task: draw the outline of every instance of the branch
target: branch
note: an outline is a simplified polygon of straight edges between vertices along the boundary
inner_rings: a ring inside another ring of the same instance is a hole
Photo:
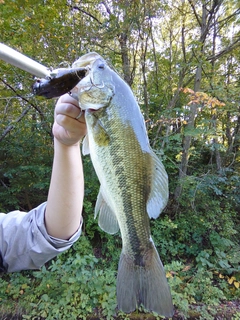
[[[12,86],[7,83],[4,79],[0,78],[0,82],[1,81],[16,94],[16,96],[20,98],[24,101],[28,103],[29,105],[22,113],[20,117],[15,121],[18,122],[24,117],[31,107],[32,107],[39,113],[40,117],[40,118],[47,133],[52,137],[52,133],[49,129],[45,123],[45,118],[44,114],[40,108],[36,105],[32,103],[27,99],[19,94]],[[0,141],[5,137],[8,132],[14,128],[13,124],[12,126],[11,124],[4,132],[2,137],[1,137]],[[7,130],[7,132],[5,131]],[[5,133],[6,132],[6,135]]]
[[[211,9],[209,10],[205,7],[203,10],[207,10],[208,12],[208,16],[206,16],[207,20],[206,21],[206,25],[204,26],[204,30],[202,30],[201,39],[202,43],[204,43],[206,39],[207,35],[209,32],[211,28],[214,24],[211,24],[211,23],[219,9],[223,1],[224,0],[214,0]]]
[[[222,56],[230,52],[240,46],[240,37],[238,37],[231,45],[225,48],[216,54],[208,57],[207,60],[210,61],[214,61],[218,59]]]
[[[202,27],[202,23],[197,13],[194,5],[192,1],[193,0],[188,0],[189,3],[192,8],[194,14],[200,27]]]
[[[0,138],[0,143],[4,138],[14,127],[13,123],[12,125],[9,125],[4,131],[1,137]],[[21,121],[21,120],[27,113],[31,107],[31,105],[27,107],[15,121],[15,123],[17,123]]]
[[[7,83],[4,79],[0,78],[0,82],[1,81],[16,94],[16,96],[21,98],[21,99],[29,104],[40,114],[42,122],[44,119],[44,115],[42,111],[37,106],[32,103],[27,99],[22,96],[18,93],[17,92],[12,86]]]
[[[220,29],[222,25],[223,27],[225,23],[229,21],[229,20],[235,16],[236,16],[240,13],[240,9],[238,9],[230,15],[223,19],[218,21],[219,27],[220,25],[219,29]]]
[[[102,22],[101,22],[94,16],[90,13],[76,6],[71,6],[69,7],[73,10],[77,10],[83,13],[93,19],[99,24],[102,25]]]

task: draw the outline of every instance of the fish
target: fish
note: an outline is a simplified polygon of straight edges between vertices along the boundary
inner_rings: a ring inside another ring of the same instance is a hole
[[[129,314],[141,306],[150,311],[166,317],[173,317],[174,309],[170,290],[162,263],[151,236],[150,225],[150,218],[156,219],[165,207],[168,201],[168,177],[165,169],[161,161],[151,148],[149,141],[143,116],[135,97],[130,87],[107,63],[101,56],[95,53],[94,57],[88,67],[89,71],[86,75],[77,85],[77,94],[80,108],[84,110],[87,129],[87,134],[83,140],[82,151],[84,155],[89,154],[100,183],[100,188],[95,207],[95,219],[98,215],[98,224],[101,229],[110,234],[115,234],[120,230],[122,241],[122,250],[118,266],[117,283],[117,308]],[[81,62],[89,59],[83,56],[82,60],[73,63],[74,68],[83,66]]]

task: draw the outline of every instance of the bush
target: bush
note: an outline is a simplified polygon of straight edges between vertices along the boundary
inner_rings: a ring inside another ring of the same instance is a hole
[[[115,272],[110,270],[101,270],[97,268],[98,260],[93,255],[81,256],[76,253],[75,255],[68,257],[65,262],[61,259],[57,259],[53,261],[48,268],[44,267],[39,271],[30,272],[25,275],[21,274],[14,274],[2,283],[1,288],[1,302],[8,305],[18,300],[18,305],[21,306],[21,311],[23,319],[39,319],[40,316],[47,320],[58,319],[77,319],[77,316],[84,320],[90,314],[102,315],[109,319],[113,316],[116,306],[115,284],[116,276]]]

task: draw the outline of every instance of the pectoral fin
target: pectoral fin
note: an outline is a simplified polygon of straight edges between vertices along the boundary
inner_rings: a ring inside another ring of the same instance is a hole
[[[82,147],[82,153],[84,156],[90,154],[89,145],[89,140],[88,135],[86,135],[83,140]]]
[[[147,211],[150,218],[152,218],[156,219],[160,214],[165,207],[168,201],[169,192],[168,189],[168,178],[167,174],[163,165],[155,153],[152,152],[152,176],[151,189],[148,202],[147,203]]]
[[[94,140],[97,145],[100,146],[108,146],[110,140],[110,136],[109,135],[102,124],[100,120],[97,120],[92,129],[93,133]]]
[[[108,204],[105,200],[102,191],[101,187],[100,189],[95,207],[95,211],[94,218],[96,218],[99,211],[99,216],[98,223],[99,227],[104,231],[110,234],[114,234],[118,232],[119,228],[118,222],[115,214]]]

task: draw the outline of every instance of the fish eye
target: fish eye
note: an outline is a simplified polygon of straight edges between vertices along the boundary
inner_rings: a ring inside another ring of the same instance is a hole
[[[98,68],[100,69],[104,69],[105,67],[105,66],[104,62],[102,62],[98,64]]]

